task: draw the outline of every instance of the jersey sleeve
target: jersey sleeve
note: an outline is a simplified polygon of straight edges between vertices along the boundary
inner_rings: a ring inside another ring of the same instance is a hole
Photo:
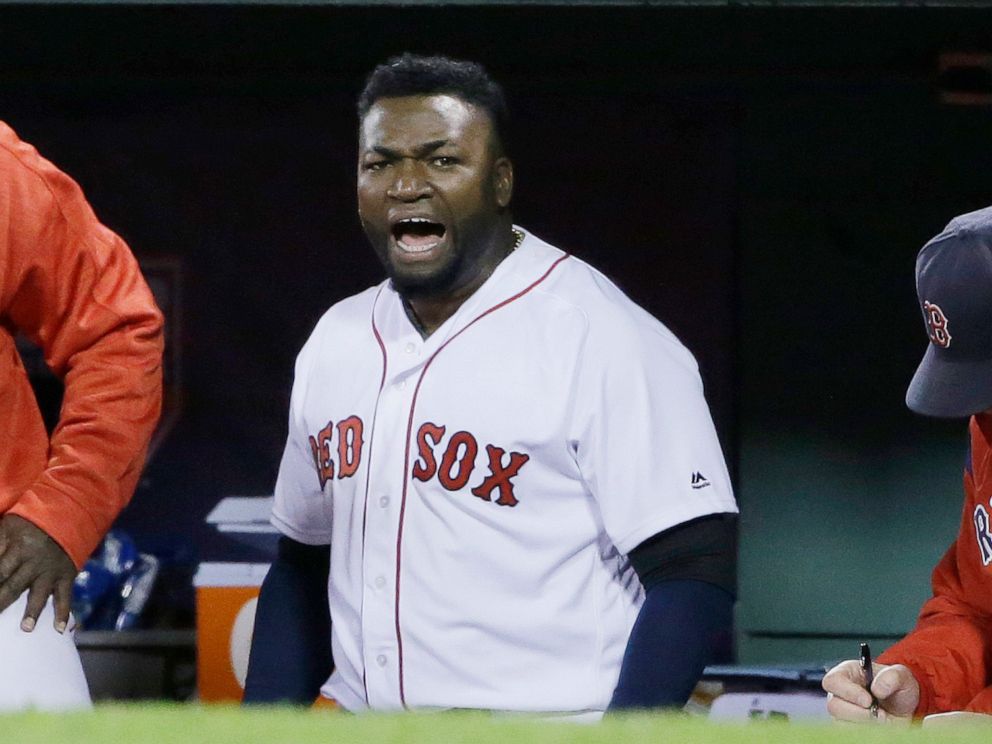
[[[932,573],[933,596],[922,607],[916,626],[909,634],[879,657],[878,662],[889,664],[901,663],[910,668],[920,685],[921,697],[916,714],[922,716],[931,713],[965,709],[992,681],[992,577],[986,567],[985,559],[992,562],[992,546],[989,541],[988,507],[977,502],[973,475],[965,472],[966,499],[959,534]]]
[[[708,514],[737,512],[727,469],[704,395],[696,364],[690,353],[662,325],[638,309],[631,313],[591,321],[578,364],[572,439],[582,477],[597,502],[607,534],[622,553],[627,554],[647,538],[683,522]]]
[[[332,522],[331,482],[322,487],[316,463],[304,422],[305,403],[311,364],[311,353],[317,342],[319,328],[298,356],[295,368],[295,378],[291,397],[288,435],[278,473],[271,521],[282,533],[299,542],[310,545],[330,545]]]
[[[147,446],[160,413],[162,385],[162,317],[125,241],[98,222],[78,185],[0,123],[0,322],[13,326],[42,348],[47,365],[64,381],[65,389],[59,422],[51,437],[47,463],[40,475],[18,495],[8,512],[25,518],[48,533],[80,567],[132,495],[143,465]]]

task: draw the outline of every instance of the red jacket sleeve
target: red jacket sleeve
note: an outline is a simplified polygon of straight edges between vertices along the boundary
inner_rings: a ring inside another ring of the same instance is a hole
[[[936,567],[932,575],[933,597],[923,605],[916,627],[902,640],[879,657],[881,663],[902,663],[909,667],[920,684],[921,699],[915,715],[966,709],[980,699],[990,698],[987,689],[992,682],[992,536],[990,524],[992,485],[989,439],[992,428],[983,416],[981,422],[974,418],[971,423],[971,465],[964,478],[966,498],[958,537]]]
[[[23,516],[52,536],[81,567],[134,491],[161,405],[162,317],[127,245],[97,220],[77,184],[0,123],[0,325],[20,331],[42,348],[49,367],[65,381],[65,393],[60,418],[47,449],[47,457],[14,494],[9,486],[18,476],[0,471],[0,485],[8,486],[6,498],[0,497],[0,511]],[[18,447],[18,439],[37,437],[36,410],[7,412],[6,439]],[[14,386],[26,380],[18,364],[13,372],[0,366],[1,386]],[[27,456],[18,464],[15,458],[7,458],[23,477]]]

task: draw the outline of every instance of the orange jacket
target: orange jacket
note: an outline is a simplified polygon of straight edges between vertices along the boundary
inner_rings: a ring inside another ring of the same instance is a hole
[[[960,531],[956,540],[938,564],[932,575],[933,597],[924,604],[916,626],[907,636],[879,657],[881,663],[901,663],[909,666],[921,687],[921,700],[916,712],[917,716],[954,710],[969,710],[992,714],[992,501],[992,415],[983,414],[972,418],[970,425],[971,447],[970,466],[964,474],[965,501]]]
[[[18,514],[47,532],[80,567],[132,495],[161,406],[162,317],[127,245],[97,220],[78,186],[0,121],[0,513]],[[65,382],[65,394],[59,422],[49,441],[30,383],[15,347],[14,335],[19,331],[42,348],[48,366]]]

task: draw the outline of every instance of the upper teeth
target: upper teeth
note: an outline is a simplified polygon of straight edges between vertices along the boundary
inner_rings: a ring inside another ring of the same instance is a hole
[[[407,218],[400,221],[402,223],[413,223],[411,222],[420,223],[427,223],[432,222],[425,218],[414,217],[412,218]]]

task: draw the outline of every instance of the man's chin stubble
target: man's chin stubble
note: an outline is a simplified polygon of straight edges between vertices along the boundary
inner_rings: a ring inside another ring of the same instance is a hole
[[[453,262],[428,275],[418,276],[405,276],[398,274],[392,266],[387,266],[387,272],[395,290],[408,299],[417,299],[434,295],[443,294],[451,289],[458,272],[458,262]]]

